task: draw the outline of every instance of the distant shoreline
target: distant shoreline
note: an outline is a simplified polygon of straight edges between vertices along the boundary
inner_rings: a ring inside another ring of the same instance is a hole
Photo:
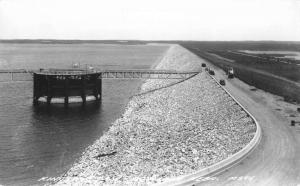
[[[66,40],[40,39],[14,39],[10,40],[0,40],[0,45],[1,43],[14,44],[109,44],[128,45],[144,45],[148,43],[149,42],[144,41],[134,40]]]
[[[231,41],[221,41],[189,40],[125,40],[120,39],[110,40],[93,40],[71,39],[0,39],[0,44],[3,43],[25,44],[34,44],[32,43],[41,44],[118,44],[131,45],[140,44],[142,45],[150,43],[163,43],[182,44],[187,42],[190,43],[214,44],[228,44],[232,43],[234,44],[238,43],[249,44],[261,44],[259,45],[268,44],[282,44],[290,50],[289,44],[293,44],[300,45],[300,41],[287,41],[259,40],[247,41],[249,40]],[[300,51],[299,47],[297,51]]]

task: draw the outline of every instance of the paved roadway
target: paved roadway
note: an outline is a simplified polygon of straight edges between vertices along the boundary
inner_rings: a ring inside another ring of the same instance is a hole
[[[262,128],[263,134],[261,142],[257,148],[245,159],[235,166],[217,176],[205,178],[204,180],[198,180],[188,185],[257,185],[281,186],[283,185],[300,186],[300,133],[295,128],[290,126],[288,120],[274,111],[270,107],[266,105],[264,98],[251,92],[242,82],[237,79],[227,80],[225,88],[257,119]],[[215,70],[217,79],[227,79],[224,72],[218,69],[219,70]],[[209,67],[213,67],[210,63]]]

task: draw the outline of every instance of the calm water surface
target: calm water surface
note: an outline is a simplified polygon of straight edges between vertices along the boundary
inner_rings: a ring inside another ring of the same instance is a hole
[[[72,105],[67,109],[60,105],[47,107],[42,105],[38,107],[32,107],[32,82],[12,82],[0,83],[0,184],[11,185],[24,185],[41,184],[45,183],[37,180],[43,177],[54,177],[64,173],[81,154],[87,146],[91,144],[107,130],[111,123],[121,115],[127,103],[130,96],[137,92],[141,81],[115,80],[103,80],[103,102],[99,105],[91,103],[82,108],[80,104]],[[0,44],[0,69],[19,68],[69,68],[74,63],[98,65],[104,65],[103,68],[150,68],[153,63],[160,59],[160,58],[167,49],[167,46],[141,46],[119,45],[84,44],[68,45],[62,44],[58,45],[52,44]]]

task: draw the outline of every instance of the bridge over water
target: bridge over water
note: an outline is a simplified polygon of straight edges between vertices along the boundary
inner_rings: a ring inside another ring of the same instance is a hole
[[[64,98],[65,105],[67,106],[69,102],[69,97],[73,97],[80,96],[84,105],[85,105],[87,96],[95,96],[96,101],[100,101],[102,96],[102,79],[178,79],[180,80],[187,79],[198,74],[201,71],[187,71],[165,70],[132,69],[116,70],[82,69],[73,68],[71,69],[42,69],[36,70],[30,69],[14,69],[0,70],[0,82],[19,81],[33,81],[33,102],[36,106],[39,102],[39,98],[44,97],[49,105],[51,102],[52,98]]]
[[[37,70],[29,69],[31,70],[25,69],[9,69],[1,70],[0,68],[0,82],[9,81],[32,81],[33,74],[37,73],[38,74],[63,76],[91,74],[95,73],[100,74],[102,79],[116,79],[114,78],[123,79],[185,79],[199,73],[199,71],[187,71],[165,70],[159,70],[137,69],[111,70],[96,70],[90,71],[92,70],[78,69],[41,69]]]

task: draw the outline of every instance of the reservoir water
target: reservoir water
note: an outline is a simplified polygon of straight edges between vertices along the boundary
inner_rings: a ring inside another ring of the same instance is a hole
[[[46,183],[38,180],[43,177],[55,177],[64,173],[76,161],[87,146],[90,145],[106,131],[111,123],[121,115],[130,97],[138,91],[141,81],[137,80],[103,80],[103,99],[101,104],[97,105],[90,103],[83,107],[80,104],[76,105],[72,105],[67,109],[59,105],[33,107],[32,102],[32,82],[28,81],[24,82],[4,82],[0,83],[0,184],[11,185],[26,185],[41,184]],[[113,45],[91,44],[0,44],[0,69],[25,68],[31,69],[46,68],[69,68],[75,63],[86,64],[90,64],[95,66],[100,65],[104,68],[130,68],[128,69],[137,68],[142,69],[149,68],[162,57],[168,46],[142,45]]]

